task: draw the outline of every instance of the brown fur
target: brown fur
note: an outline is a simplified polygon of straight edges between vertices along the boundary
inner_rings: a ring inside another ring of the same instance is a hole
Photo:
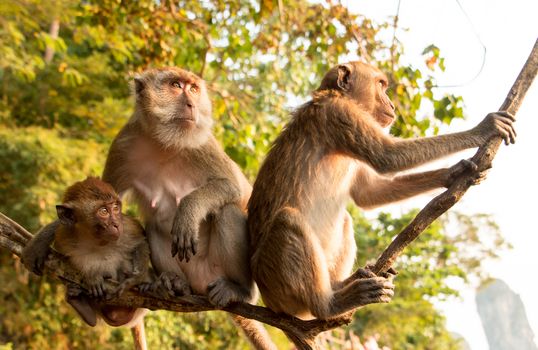
[[[463,162],[451,168],[395,177],[386,175],[415,167],[424,163],[463,149],[479,146],[491,137],[499,135],[512,143],[515,136],[511,123],[511,117],[505,113],[490,114],[477,127],[465,132],[433,137],[405,140],[389,136],[381,129],[391,124],[395,116],[393,105],[385,92],[388,85],[387,79],[378,69],[360,62],[354,62],[338,66],[329,71],[310,101],[297,109],[292,115],[292,119],[275,141],[258,174],[248,206],[248,223],[251,247],[251,269],[266,305],[278,312],[285,312],[303,317],[330,318],[359,306],[377,302],[388,302],[393,294],[393,284],[362,270],[359,278],[346,279],[351,271],[356,251],[350,217],[345,208],[350,198],[360,207],[369,208],[405,199],[430,190],[448,185],[469,167]]]
[[[85,180],[75,183],[66,190],[63,203],[58,210],[59,219],[38,232],[23,250],[23,262],[34,271],[40,273],[52,242],[56,250],[66,256],[74,267],[80,271],[86,290],[74,285],[67,285],[66,298],[88,325],[95,326],[98,319],[102,319],[111,326],[119,326],[134,327],[143,331],[143,316],[147,313],[147,309],[139,309],[106,305],[105,299],[137,284],[151,282],[148,275],[149,251],[143,229],[136,220],[121,213],[121,206],[116,213],[111,210],[114,205],[122,206],[118,196],[110,185],[97,178],[90,177]],[[115,221],[116,228],[109,228],[107,219],[98,216],[96,211],[103,207],[108,208],[110,220]],[[106,288],[105,279],[117,282],[118,288],[111,290]],[[140,349],[146,349],[145,341],[136,345]]]
[[[191,292],[207,295],[210,301],[218,307],[237,301],[254,302],[257,297],[248,262],[248,247],[245,208],[252,188],[239,168],[224,152],[212,134],[210,128],[212,124],[211,107],[204,81],[191,73],[175,67],[144,71],[135,81],[136,108],[132,117],[113,142],[108,155],[103,178],[114,186],[120,194],[131,192],[140,209],[149,240],[153,267],[161,274],[154,289],[177,295],[187,294]],[[260,349],[274,348],[263,327],[254,321],[238,319],[237,324],[241,326],[253,344]],[[192,85],[198,87],[193,92]]]

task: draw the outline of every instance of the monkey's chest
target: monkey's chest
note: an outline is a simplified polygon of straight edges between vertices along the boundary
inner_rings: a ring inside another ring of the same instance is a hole
[[[170,209],[175,209],[182,199],[204,183],[205,178],[197,173],[180,159],[174,159],[163,161],[148,159],[144,162],[139,164],[139,167],[134,172],[134,177],[133,186],[138,195],[137,197],[144,201],[144,207],[154,215],[160,213],[170,213]]]
[[[88,252],[82,251],[70,256],[70,262],[86,276],[102,276],[106,278],[110,278],[117,281],[119,278],[120,272],[128,272],[132,270],[132,264],[127,256],[113,252],[109,252],[105,251],[96,253],[97,252]]]

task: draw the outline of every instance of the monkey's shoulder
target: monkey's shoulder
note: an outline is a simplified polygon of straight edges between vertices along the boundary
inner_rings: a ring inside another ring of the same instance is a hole
[[[124,235],[129,238],[129,242],[134,242],[132,243],[140,242],[144,241],[146,236],[143,228],[140,222],[136,219],[126,214],[122,214],[123,225]]]

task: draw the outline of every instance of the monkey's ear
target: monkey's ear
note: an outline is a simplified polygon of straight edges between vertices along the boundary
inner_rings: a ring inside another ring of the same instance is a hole
[[[350,86],[350,83],[351,69],[349,65],[343,64],[338,66],[338,70],[337,85],[339,88],[345,91],[349,90]]]
[[[56,205],[57,214],[60,221],[63,225],[69,226],[74,225],[76,220],[75,218],[74,211],[69,205],[65,204],[61,205]]]
[[[145,89],[145,85],[141,77],[139,76],[135,76],[134,79],[134,85],[136,94],[138,94]]]

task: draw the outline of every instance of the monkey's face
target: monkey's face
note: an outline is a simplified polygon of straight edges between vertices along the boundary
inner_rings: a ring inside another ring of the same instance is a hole
[[[121,203],[117,198],[116,200],[105,202],[95,203],[93,215],[93,220],[95,229],[94,232],[95,238],[100,239],[106,242],[117,240],[123,232],[123,226],[121,212]]]
[[[192,73],[176,68],[163,68],[165,69],[147,71],[135,80],[136,84],[138,110],[143,112],[142,123],[155,140],[167,147],[198,146],[192,143],[202,135],[209,134],[212,123],[211,108],[204,81]]]
[[[121,210],[121,201],[111,185],[95,177],[88,177],[86,180],[77,182],[69,187],[64,194],[63,204],[56,206],[58,218],[62,225],[69,227],[71,232],[82,242],[90,240],[93,242],[96,240],[100,243],[105,244],[108,242],[117,240],[123,232],[123,226]]]
[[[395,119],[395,107],[386,93],[388,86],[388,79],[380,70],[375,67],[357,62],[353,66],[355,71],[354,77],[354,84],[351,89],[351,93],[353,97],[361,107],[371,114],[381,127],[387,127],[391,125]]]
[[[395,112],[395,107],[386,92],[388,88],[388,80],[384,74],[375,74],[372,78],[372,83],[374,86],[374,108],[373,112],[374,117],[377,121],[382,127],[387,127],[391,125],[394,121],[396,117]]]
[[[337,90],[354,100],[361,108],[367,112],[383,127],[387,127],[394,121],[395,117],[394,106],[386,93],[388,86],[388,81],[386,76],[377,68],[362,62],[349,62],[338,66],[330,70],[324,78],[319,89],[332,89]]]

